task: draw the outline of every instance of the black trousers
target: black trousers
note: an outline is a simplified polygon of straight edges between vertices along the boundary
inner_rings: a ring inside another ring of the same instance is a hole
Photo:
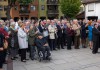
[[[55,50],[56,49],[55,40],[56,39],[50,39],[50,48],[51,50]]]
[[[21,61],[26,60],[26,51],[28,50],[24,49],[20,49],[21,53]]]
[[[63,43],[66,47],[66,42],[67,34],[63,34]]]
[[[3,66],[4,61],[5,63],[6,54],[6,50],[2,50],[4,51],[0,51],[0,68],[4,67]]]
[[[68,36],[67,39],[67,49],[71,49],[72,41],[72,36]]]
[[[64,48],[63,45],[64,47],[63,42],[63,37],[58,37],[57,40],[57,44],[59,50],[61,45],[61,48]]]
[[[98,52],[99,44],[98,42],[93,42],[93,49],[92,53],[97,53]]]

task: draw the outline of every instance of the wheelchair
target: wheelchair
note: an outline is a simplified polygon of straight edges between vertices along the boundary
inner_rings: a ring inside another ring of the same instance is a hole
[[[38,50],[38,56],[39,62],[44,61],[42,60],[50,61],[51,59],[51,55],[50,57],[51,53],[50,53],[49,57],[46,50],[45,55],[45,59],[44,59],[43,52],[40,50]],[[47,58],[47,56],[48,56],[48,57]]]

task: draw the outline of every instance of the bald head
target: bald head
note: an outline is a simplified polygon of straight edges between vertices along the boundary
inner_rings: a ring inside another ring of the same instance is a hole
[[[77,24],[78,22],[77,18],[76,20],[75,18],[73,21],[74,24]]]
[[[100,24],[100,19],[98,19],[97,22],[98,23]]]

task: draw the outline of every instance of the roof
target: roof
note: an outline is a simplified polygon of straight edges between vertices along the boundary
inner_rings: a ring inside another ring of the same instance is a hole
[[[100,2],[100,0],[82,0],[82,3],[85,4],[89,3]]]
[[[78,13],[76,16],[77,19],[85,19],[85,11]]]

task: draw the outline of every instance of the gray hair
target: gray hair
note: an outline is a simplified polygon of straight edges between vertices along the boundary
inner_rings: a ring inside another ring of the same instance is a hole
[[[10,26],[14,26],[16,23],[15,22],[11,22]]]

